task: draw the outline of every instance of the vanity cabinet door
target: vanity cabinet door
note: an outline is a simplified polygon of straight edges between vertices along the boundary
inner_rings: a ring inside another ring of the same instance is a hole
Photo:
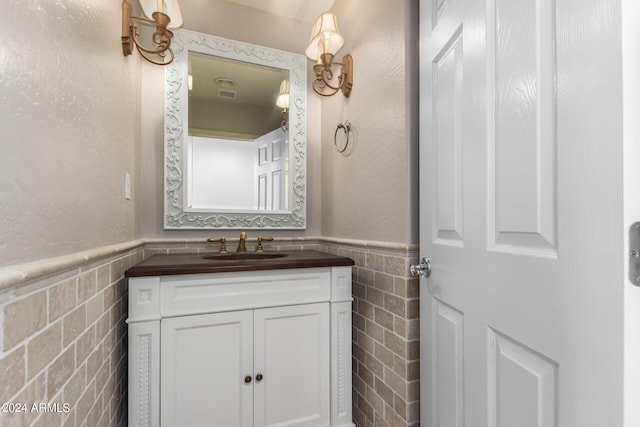
[[[229,426],[250,427],[253,423],[253,310],[190,316],[161,319],[161,355],[161,414],[162,426]],[[246,376],[252,380],[245,383]]]
[[[254,310],[254,329],[254,423],[255,427],[278,426],[294,426],[298,427],[319,426],[326,426],[330,424],[330,344],[329,303],[312,304]]]

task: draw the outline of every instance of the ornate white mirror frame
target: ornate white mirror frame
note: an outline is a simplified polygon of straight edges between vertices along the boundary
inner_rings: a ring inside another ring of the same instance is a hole
[[[304,55],[297,54],[185,30],[177,30],[172,45],[176,59],[165,69],[164,164],[164,229],[306,229],[306,95],[307,61]],[[242,211],[190,209],[187,202],[188,155],[187,151],[188,121],[188,51],[278,68],[288,71],[290,88],[289,115],[289,198],[288,211],[273,211],[251,210]]]

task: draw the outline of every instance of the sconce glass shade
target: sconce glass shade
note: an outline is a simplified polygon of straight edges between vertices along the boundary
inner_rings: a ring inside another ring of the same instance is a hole
[[[277,106],[281,108],[289,108],[289,81],[285,79],[285,80],[282,81],[280,88],[278,97],[276,103]]]
[[[344,39],[338,29],[336,14],[329,12],[321,14],[315,23],[312,29],[309,43],[305,53],[308,58],[314,61],[318,59],[321,54],[328,53],[334,55],[341,49],[344,44]]]
[[[170,24],[166,27],[174,29],[183,26],[183,19],[181,9],[178,0],[139,0],[144,14],[148,18],[152,19],[152,14],[157,11],[165,13],[170,19]]]

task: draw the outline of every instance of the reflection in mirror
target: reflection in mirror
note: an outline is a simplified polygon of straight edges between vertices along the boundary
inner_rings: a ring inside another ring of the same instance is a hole
[[[283,83],[288,88],[288,71],[281,69],[188,51],[189,78],[188,121],[188,208],[202,210],[242,210],[284,211],[288,209],[287,187],[288,179],[288,133],[281,125],[283,107],[277,105]]]
[[[231,139],[193,136],[189,135],[188,152],[189,177],[187,181],[189,190],[188,207],[200,210],[236,210],[286,211],[288,207],[288,146],[287,133],[278,128],[253,140],[244,141]]]
[[[188,55],[189,67],[189,103],[189,135],[208,136],[231,139],[251,140],[268,133],[280,126],[282,108],[277,105],[281,83],[289,79],[287,70],[223,58],[189,51]]]
[[[266,228],[299,229],[306,227],[306,158],[306,60],[304,56],[184,30],[179,30],[174,39],[175,61],[166,69],[165,94],[165,228]]]

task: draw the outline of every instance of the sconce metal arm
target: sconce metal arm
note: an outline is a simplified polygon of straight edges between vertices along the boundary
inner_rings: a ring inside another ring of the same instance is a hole
[[[123,52],[125,56],[130,55],[134,44],[141,56],[151,63],[158,65],[168,65],[174,60],[174,54],[170,47],[170,44],[173,37],[173,32],[167,29],[170,19],[165,13],[155,11],[152,15],[153,19],[146,18],[142,17],[132,16],[131,11],[132,7],[130,3],[125,0],[122,4],[123,16],[122,38]],[[156,30],[151,37],[156,48],[152,49],[145,48],[140,41],[139,34],[135,21],[156,25]],[[162,61],[154,60],[149,54],[158,56],[163,59]],[[166,59],[168,54],[168,60]]]
[[[314,64],[314,69],[316,77],[312,85],[313,89],[318,95],[326,97],[334,95],[338,90],[342,90],[345,97],[349,97],[353,84],[353,58],[349,53],[343,57],[342,62],[332,62],[333,55],[329,54],[322,54],[322,63]],[[337,78],[337,87],[330,83],[334,78],[332,69],[332,65],[341,65],[340,73]]]

